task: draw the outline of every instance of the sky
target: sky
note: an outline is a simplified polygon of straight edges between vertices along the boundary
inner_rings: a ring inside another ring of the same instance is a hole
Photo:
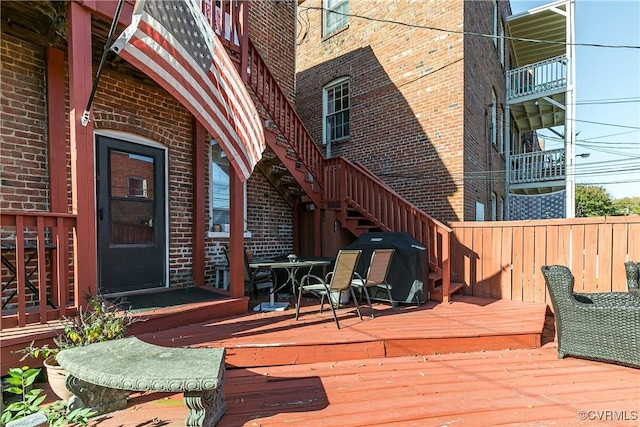
[[[607,0],[575,0],[575,27],[576,43],[602,44],[616,46],[635,46],[635,49],[576,46],[576,133],[576,155],[590,153],[588,158],[576,157],[576,184],[602,185],[613,199],[640,196],[640,0],[611,1]],[[533,0],[510,0],[512,13],[515,14],[553,2]],[[557,136],[548,131],[541,131],[540,135],[545,136],[545,149],[563,148],[563,143],[557,140]]]

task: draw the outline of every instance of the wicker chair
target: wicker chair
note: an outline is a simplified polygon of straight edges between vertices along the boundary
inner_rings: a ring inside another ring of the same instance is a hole
[[[639,284],[640,280],[640,262],[629,261],[625,263],[625,267],[627,280],[627,287],[629,292],[640,292],[640,286]]]
[[[550,296],[554,311],[558,341],[558,358],[568,355],[604,361],[618,362],[630,366],[640,367],[640,295],[634,293],[620,292],[581,294],[573,293],[574,277],[566,266],[555,265],[541,267]]]

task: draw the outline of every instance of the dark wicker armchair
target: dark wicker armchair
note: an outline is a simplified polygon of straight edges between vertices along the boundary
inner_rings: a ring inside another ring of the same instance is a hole
[[[621,292],[583,294],[573,293],[574,277],[566,266],[555,265],[541,267],[550,296],[554,311],[558,341],[558,358],[568,355],[606,361],[612,361],[633,366],[640,367],[640,294]]]
[[[628,292],[638,292],[640,289],[640,262],[627,261],[625,264]]]

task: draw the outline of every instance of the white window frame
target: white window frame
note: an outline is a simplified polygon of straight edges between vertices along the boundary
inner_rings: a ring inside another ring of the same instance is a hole
[[[213,146],[218,144],[213,138],[210,142],[209,159],[209,226],[208,237],[229,237],[229,230],[224,230],[224,224],[220,224],[222,228],[218,231],[213,231],[214,221],[214,183],[215,185],[214,174],[215,170],[214,163],[215,163]],[[247,193],[246,180],[243,186],[244,208],[243,216],[244,218],[244,237],[251,237],[250,233],[247,229],[248,225],[247,216]],[[228,169],[229,173],[233,173],[233,169],[231,165],[228,165]],[[227,156],[221,149],[220,152],[223,158]],[[229,205],[229,216],[230,214],[230,202]]]
[[[491,110],[491,141],[492,145],[497,146],[497,108],[497,99],[496,95],[495,90],[492,89]]]
[[[504,69],[505,63],[505,33],[504,26],[501,20],[499,20],[499,35],[500,39],[499,48],[500,52],[499,53],[500,61]]]
[[[335,111],[329,115],[329,92],[340,86],[344,87],[345,83],[348,90],[348,93],[346,97],[348,104],[347,108],[342,108],[341,112],[346,111],[349,118],[350,112],[350,96],[351,92],[350,81],[349,77],[342,77],[331,82],[323,87],[323,146],[334,142],[338,142],[349,138],[350,128],[348,129],[347,134],[339,138],[331,139],[330,137],[331,133],[329,127],[328,117],[337,113]]]
[[[493,26],[492,30],[494,46],[497,48],[498,44],[498,39],[497,41],[498,33],[498,7],[497,0],[493,0],[493,20],[492,24]]]
[[[322,32],[323,38],[347,26],[348,24],[349,0],[323,0],[323,11]],[[340,14],[334,13],[336,12],[340,12]],[[333,20],[333,23],[329,22]]]
[[[498,217],[498,221],[503,221],[505,216],[505,200],[503,196],[500,196],[499,198]]]

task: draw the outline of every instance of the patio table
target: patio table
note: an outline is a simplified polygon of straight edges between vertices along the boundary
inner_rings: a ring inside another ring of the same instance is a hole
[[[274,286],[270,292],[270,300],[268,304],[263,302],[254,308],[255,311],[281,311],[285,309],[289,306],[289,302],[275,302],[275,294],[280,290],[290,285],[295,295],[299,287],[299,283],[296,276],[299,269],[304,268],[308,268],[308,274],[315,266],[327,266],[332,262],[328,260],[299,260],[297,261],[256,262],[249,262],[250,268],[258,268],[283,269],[287,272],[287,277],[285,281],[279,285],[275,282],[277,277],[274,273]]]

